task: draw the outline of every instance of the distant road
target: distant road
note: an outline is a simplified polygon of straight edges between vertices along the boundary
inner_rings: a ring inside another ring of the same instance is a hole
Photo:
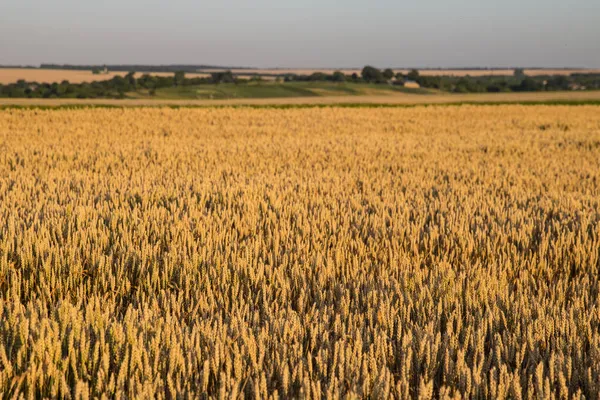
[[[589,101],[600,102],[600,91],[587,91],[571,92],[541,92],[517,93],[456,94],[423,95],[400,93],[385,95],[303,97],[283,98],[264,98],[213,100],[163,100],[141,99],[130,100],[104,99],[23,99],[0,98],[0,106],[64,106],[73,105],[77,106],[86,105],[133,106],[212,106],[235,105],[325,105],[348,104],[395,104],[400,105],[423,104],[470,103],[541,102],[564,101],[582,102]]]

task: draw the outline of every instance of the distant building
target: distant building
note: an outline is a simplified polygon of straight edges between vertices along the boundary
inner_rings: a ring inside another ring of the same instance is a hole
[[[407,88],[412,88],[416,89],[420,88],[420,84],[415,81],[409,80],[405,80],[403,86]]]
[[[106,65],[101,69],[99,68],[94,68],[92,71],[92,73],[96,75],[103,74],[108,74],[108,69]]]
[[[570,84],[569,85],[569,89],[572,90],[586,90],[586,87],[577,83],[572,83]]]

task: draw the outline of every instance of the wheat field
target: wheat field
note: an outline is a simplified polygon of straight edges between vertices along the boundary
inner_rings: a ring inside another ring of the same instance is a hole
[[[531,106],[505,105],[397,108],[353,108],[253,109],[249,108],[7,109],[0,111],[0,392],[3,398],[310,398],[428,398],[599,399],[600,391],[600,108],[596,106]]]

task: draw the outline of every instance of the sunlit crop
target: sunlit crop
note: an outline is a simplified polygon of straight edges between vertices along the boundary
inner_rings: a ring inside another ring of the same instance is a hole
[[[206,109],[131,108],[66,110],[12,109],[0,111],[0,390],[2,397],[49,398],[414,398],[600,398],[600,107],[590,106],[455,106],[406,108]]]

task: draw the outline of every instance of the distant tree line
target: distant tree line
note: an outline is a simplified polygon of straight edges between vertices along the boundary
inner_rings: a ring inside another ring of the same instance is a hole
[[[2,64],[4,65],[0,65],[0,69],[39,69],[39,67],[38,66],[30,65],[6,65]]]
[[[243,83],[248,81],[234,77],[232,71],[216,72],[207,77],[201,77],[187,78],[185,71],[177,71],[171,76],[159,76],[146,73],[137,78],[135,72],[130,72],[124,76],[115,76],[111,79],[86,83],[75,84],[65,80],[59,83],[47,83],[29,82],[22,80],[12,84],[4,85],[0,84],[0,97],[26,98],[124,98],[126,93],[141,90],[147,90],[151,96],[159,89],[182,86],[189,86],[207,84],[230,83]]]
[[[397,73],[390,69],[381,70],[371,66],[365,66],[360,75],[356,73],[349,75],[337,70],[331,74],[319,72],[308,75],[284,74],[284,80],[288,82],[326,81],[333,82],[347,82],[381,84],[395,84],[402,85],[408,82],[416,82],[420,87],[455,93],[510,92],[553,91],[566,90],[591,90],[600,89],[600,74],[588,74],[554,75],[526,76],[524,69],[515,69],[512,76],[485,75],[481,76],[446,76],[442,75],[428,76],[422,75],[415,69],[405,74]]]
[[[284,75],[285,81],[317,81],[348,82],[382,84],[404,84],[408,82],[415,82],[421,87],[456,93],[499,92],[548,91],[569,90],[600,89],[600,74],[589,74],[577,73],[569,75],[551,75],[527,76],[523,69],[515,69],[514,74],[510,76],[485,75],[479,76],[446,76],[442,75],[428,76],[420,75],[419,70],[412,70],[406,74],[396,73],[390,69],[381,70],[371,66],[365,66],[359,75],[355,73],[351,75],[346,75],[339,71],[328,74],[318,72],[310,75],[296,75],[290,74]]]
[[[345,74],[341,71],[335,71],[330,74],[319,72],[308,75],[284,74],[276,78],[288,82],[345,82],[396,85],[403,85],[409,82],[416,82],[420,87],[456,93],[511,92],[524,92],[570,90],[591,90],[600,89],[600,74],[588,74],[580,73],[568,75],[527,76],[523,70],[517,69],[512,76],[466,76],[462,77],[450,76],[423,76],[415,69],[406,74],[396,73],[390,69],[381,70],[371,66],[365,66],[361,73]],[[146,73],[139,77],[133,71],[123,76],[116,76],[107,80],[76,84],[65,81],[58,83],[44,83],[20,81],[6,85],[0,85],[0,97],[27,98],[124,98],[128,92],[146,90],[151,95],[156,94],[156,90],[165,88],[208,84],[231,83],[242,84],[250,81],[236,77],[231,71],[214,72],[207,77],[188,78],[185,71],[179,70],[171,76],[159,76]],[[256,75],[252,80],[261,80],[260,76]]]
[[[514,76],[466,76],[462,77],[450,76],[426,76],[418,75],[412,79],[422,87],[457,93],[530,92],[545,91],[578,90],[595,90],[600,89],[600,74],[573,74],[569,76],[563,75],[549,75],[527,76],[521,71],[516,70]]]

